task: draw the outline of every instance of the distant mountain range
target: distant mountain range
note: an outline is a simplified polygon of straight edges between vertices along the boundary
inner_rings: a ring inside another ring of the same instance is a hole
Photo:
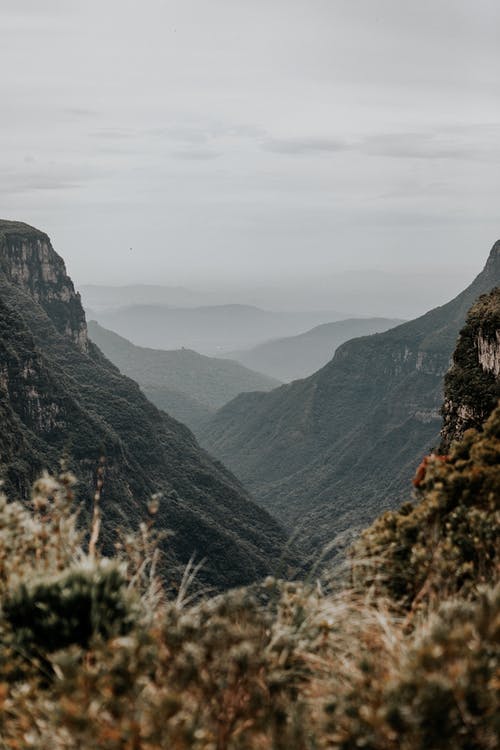
[[[438,304],[440,299],[452,297],[465,286],[473,271],[473,263],[452,267],[444,265],[438,254],[432,266],[423,266],[415,259],[412,267],[403,270],[392,264],[389,269],[371,268],[359,268],[348,270],[324,270],[316,276],[313,269],[304,277],[262,278],[258,282],[242,279],[219,279],[205,280],[202,289],[154,284],[130,284],[122,286],[91,284],[80,286],[84,308],[99,311],[134,305],[160,305],[174,307],[220,306],[234,301],[266,310],[285,310],[304,311],[317,310],[330,311],[332,304],[337,312],[334,316],[312,322],[302,330],[323,322],[357,316],[412,319]],[[406,258],[404,263],[411,263],[411,259]]]
[[[268,513],[254,503],[233,475],[201,449],[189,429],[152,405],[132,380],[122,375],[88,337],[84,312],[61,258],[55,253],[47,235],[23,223],[0,221],[0,418],[0,475],[11,497],[29,497],[31,483],[44,469],[59,472],[61,457],[80,480],[76,488],[76,506],[83,520],[90,515],[100,457],[105,456],[105,471],[102,492],[103,542],[110,551],[118,526],[138,530],[140,522],[148,519],[148,502],[154,492],[162,495],[155,519],[157,529],[173,531],[164,544],[164,552],[183,568],[193,554],[206,560],[201,575],[202,580],[218,589],[249,583],[278,570],[286,544],[286,533]]]
[[[493,246],[484,269],[467,289],[450,302],[414,320],[382,333],[351,340],[338,348],[331,362],[308,378],[291,383],[270,392],[241,395],[221,409],[204,428],[201,437],[203,444],[228,465],[253,493],[259,502],[291,529],[301,526],[310,548],[317,549],[337,536],[338,545],[346,544],[346,536],[371,521],[381,510],[396,506],[405,493],[408,481],[424,454],[439,443],[440,417],[444,376],[449,367],[453,350],[468,310],[479,296],[500,284],[500,241]]]
[[[94,321],[89,321],[88,328],[90,338],[122,373],[135,380],[153,403],[193,429],[197,427],[220,407],[242,392],[251,391],[268,391],[280,384],[278,380],[252,371],[235,361],[208,357],[188,349],[168,351],[138,347],[126,339],[104,328]]]
[[[203,354],[215,355],[238,349],[247,349],[271,338],[294,335],[307,330],[316,325],[344,317],[334,311],[314,312],[272,312],[255,307],[237,304],[178,308],[155,304],[142,304],[107,310],[87,309],[88,317],[93,318],[101,325],[140,346],[166,350],[185,348],[194,350]]]
[[[230,356],[246,366],[286,382],[308,376],[326,364],[333,356],[339,345],[352,338],[382,332],[403,322],[402,320],[382,318],[350,318],[320,325],[299,335],[268,341],[246,351],[232,352]]]
[[[79,290],[81,294],[84,307],[97,311],[110,310],[135,305],[159,305],[173,307],[196,307],[220,303],[219,295],[206,292],[198,292],[179,286],[166,286],[150,284],[133,284],[121,286],[101,285],[90,284],[81,286]]]

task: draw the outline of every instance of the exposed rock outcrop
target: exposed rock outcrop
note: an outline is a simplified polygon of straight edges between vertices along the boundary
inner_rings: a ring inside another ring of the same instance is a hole
[[[461,439],[465,431],[470,428],[480,429],[500,398],[500,288],[495,288],[491,293],[481,296],[469,312],[466,323],[461,332],[453,358],[453,364],[445,379],[445,398],[442,411],[444,422],[442,433],[442,450],[446,452],[453,441]]]
[[[15,222],[1,221],[0,226],[0,269],[9,281],[23,289],[45,310],[59,332],[67,336],[84,352],[88,351],[87,325],[79,294],[75,292],[73,283],[67,274],[63,259],[55,252],[47,235],[25,224]]]

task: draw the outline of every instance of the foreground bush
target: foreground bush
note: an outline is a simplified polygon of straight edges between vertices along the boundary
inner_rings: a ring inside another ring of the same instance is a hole
[[[421,503],[382,517],[360,540],[353,562],[353,587],[333,594],[319,584],[289,583],[268,579],[263,585],[190,602],[184,579],[175,600],[166,600],[157,579],[158,557],[150,524],[143,524],[137,536],[126,535],[113,562],[99,556],[92,533],[89,552],[76,526],[70,477],[42,478],[35,487],[31,510],[0,499],[0,749],[95,750],[282,750],[492,750],[500,744],[500,589],[498,585],[498,519],[500,415],[496,412],[482,434],[468,433],[446,461],[431,461],[420,485]]]
[[[469,599],[477,596],[478,588],[494,581],[497,576],[500,554],[500,411],[498,407],[485,424],[482,432],[468,430],[461,441],[453,445],[448,457],[430,457],[419,485],[420,502],[414,505],[407,502],[399,511],[386,513],[362,534],[354,549],[354,582],[364,587],[372,585],[376,596],[387,596],[407,610],[427,609],[429,605],[455,595]]]
[[[6,628],[12,632],[12,642],[25,653],[52,652],[74,644],[84,648],[88,646],[92,637],[98,635],[106,638],[127,633],[134,623],[133,598],[126,590],[126,582],[120,566],[110,560],[104,560],[97,564],[75,565],[55,576],[22,583],[5,597],[2,606],[2,612]]]
[[[351,669],[347,682],[338,686],[332,697],[325,747],[347,750],[364,747],[380,750],[445,750],[498,748],[500,739],[500,716],[498,710],[500,703],[500,590],[499,586],[483,591],[475,602],[449,601],[416,627],[411,636],[404,637],[399,629],[390,630],[386,637],[394,639],[392,644],[367,654]]]

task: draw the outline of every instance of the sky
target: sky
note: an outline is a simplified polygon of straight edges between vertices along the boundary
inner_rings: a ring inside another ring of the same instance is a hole
[[[263,286],[314,289],[318,281],[348,279],[357,271],[380,277],[418,279],[409,293],[416,295],[423,278],[439,277],[435,295],[457,292],[481,268],[493,242],[500,237],[500,4],[493,0],[268,0],[0,0],[1,46],[0,217],[26,221],[48,232],[77,284],[151,283],[232,289]]]

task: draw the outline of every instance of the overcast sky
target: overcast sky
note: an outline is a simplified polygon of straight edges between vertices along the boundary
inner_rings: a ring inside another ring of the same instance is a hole
[[[360,268],[397,271],[434,269],[445,278],[447,269],[464,278],[480,268],[491,245],[500,233],[500,4],[495,0],[84,0],[0,0],[1,129],[0,215],[35,224],[49,233],[77,283],[125,283],[134,281],[173,284],[293,280]]]

